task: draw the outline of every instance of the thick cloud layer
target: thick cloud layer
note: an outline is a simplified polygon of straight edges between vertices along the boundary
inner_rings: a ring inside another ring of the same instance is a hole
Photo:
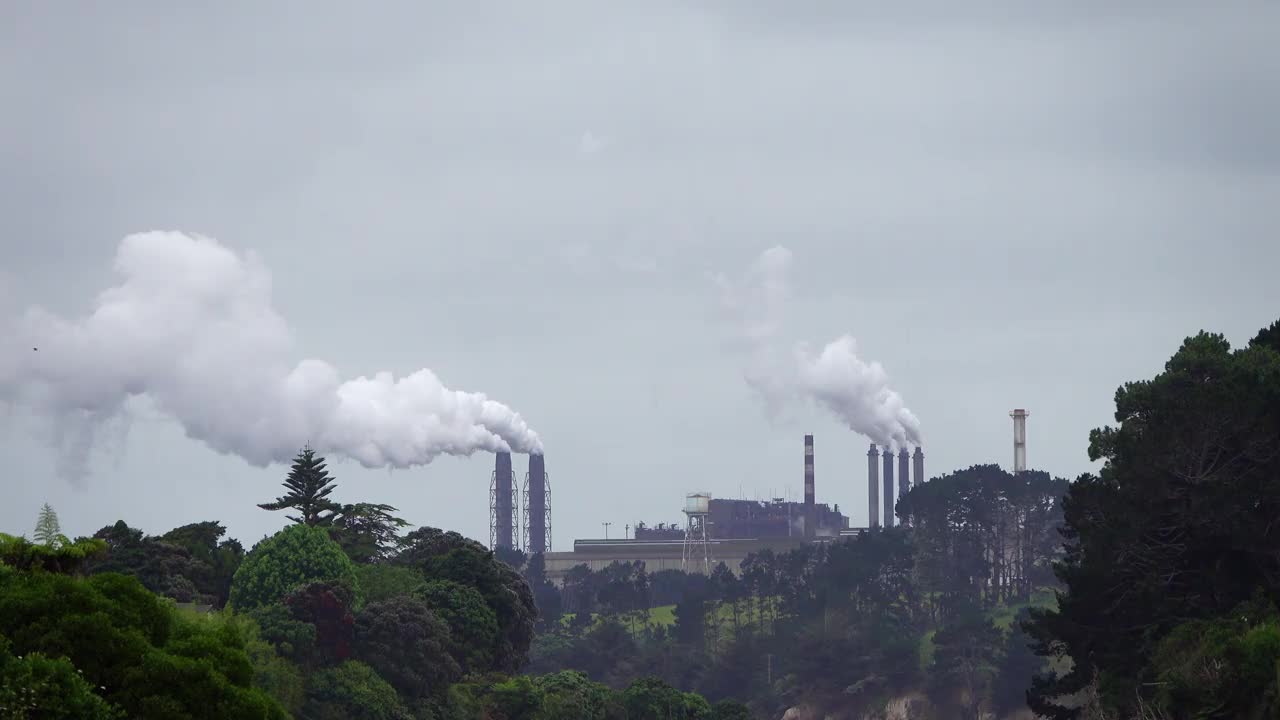
[[[129,400],[141,396],[182,425],[188,436],[258,466],[289,460],[306,442],[322,451],[354,459],[366,467],[406,467],[425,464],[440,454],[467,455],[477,451],[541,451],[540,440],[518,413],[482,394],[450,390],[427,368],[398,379],[388,372],[343,381],[331,364],[310,358],[297,363],[289,327],[272,306],[270,273],[253,254],[240,255],[212,239],[175,232],[153,232],[126,236],[116,253],[115,268],[123,281],[100,295],[91,313],[70,320],[35,307],[25,313],[0,359],[0,398],[26,405],[53,416],[65,474],[74,479],[85,474],[88,453],[103,424],[127,414]],[[334,293],[321,282],[316,292]]]
[[[815,354],[804,342],[793,346],[788,353],[783,333],[792,254],[784,247],[775,247],[761,253],[740,282],[730,282],[722,276],[717,278],[725,309],[730,314],[737,329],[731,344],[747,356],[744,378],[763,403],[767,414],[774,418],[790,404],[801,400],[816,403],[840,419],[851,429],[880,444],[895,447],[921,443],[920,422],[905,405],[901,396],[890,387],[887,373],[878,362],[866,362],[857,355],[856,340],[847,334],[830,342]]]

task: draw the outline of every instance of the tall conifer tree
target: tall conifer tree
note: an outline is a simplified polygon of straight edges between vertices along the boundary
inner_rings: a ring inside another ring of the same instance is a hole
[[[327,498],[336,486],[334,478],[327,472],[324,458],[316,455],[311,446],[306,446],[295,458],[290,472],[283,484],[289,491],[272,503],[259,504],[259,508],[275,511],[292,508],[300,514],[288,516],[290,520],[311,526],[327,525],[343,506]]]

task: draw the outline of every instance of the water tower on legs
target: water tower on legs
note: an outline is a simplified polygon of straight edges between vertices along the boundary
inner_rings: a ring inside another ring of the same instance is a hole
[[[684,511],[686,518],[686,529],[683,549],[682,570],[686,572],[697,571],[700,565],[702,574],[710,576],[712,563],[707,525],[710,513],[710,493],[700,492],[687,495]]]

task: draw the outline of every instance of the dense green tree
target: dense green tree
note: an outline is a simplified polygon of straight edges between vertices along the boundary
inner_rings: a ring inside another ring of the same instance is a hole
[[[448,651],[450,641],[449,626],[434,613],[423,599],[409,596],[403,596],[368,605],[356,619],[356,657],[374,669],[406,699],[413,701],[432,695],[443,696],[448,684],[461,676],[461,670]]]
[[[354,562],[363,564],[381,561],[391,556],[401,543],[399,531],[410,523],[392,514],[398,509],[387,504],[357,503],[342,506],[331,520],[331,535]]]
[[[930,680],[935,702],[954,709],[957,718],[964,720],[980,720],[986,712],[992,683],[996,676],[1003,640],[1001,632],[977,609],[968,609],[960,612],[952,622],[938,631],[933,640],[935,648]]]
[[[1098,475],[1085,475],[1073,483],[1064,501],[1066,556],[1056,571],[1064,586],[1055,611],[1038,611],[1029,627],[1041,654],[1074,660],[1073,668],[1062,676],[1039,680],[1030,699],[1036,712],[1061,719],[1078,715],[1055,699],[1083,690],[1095,677],[1103,704],[1128,714],[1157,687],[1149,662],[1161,640],[1176,627],[1192,620],[1219,618],[1259,589],[1270,598],[1280,597],[1280,554],[1275,551],[1280,502],[1280,454],[1275,451],[1280,433],[1280,336],[1274,326],[1260,333],[1247,347],[1233,351],[1223,336],[1205,333],[1189,338],[1152,380],[1125,384],[1116,394],[1116,426],[1095,430],[1090,437],[1090,458],[1105,461]]]
[[[752,714],[747,706],[737,702],[729,700],[725,700],[719,702],[712,706],[711,711],[710,720],[752,720]]]
[[[73,542],[63,543],[53,546],[32,543],[24,538],[12,536],[0,532],[0,565],[5,565],[22,571],[35,569],[64,574],[74,574],[79,572],[85,565],[106,552],[108,548],[104,542],[94,539],[80,538]]]
[[[96,695],[93,688],[67,659],[59,657],[52,658],[38,652],[29,653],[20,658],[14,656],[6,639],[0,635],[0,717],[9,720],[39,719],[44,720],[123,720],[124,712]]]
[[[186,550],[193,561],[189,577],[200,594],[214,598],[214,604],[219,607],[225,604],[229,596],[231,581],[245,554],[243,547],[239,541],[234,539],[221,540],[227,529],[217,521],[207,521],[178,527],[160,536],[159,541]]]
[[[65,537],[61,533],[60,523],[56,513],[50,505],[46,502],[42,507],[38,516],[33,537],[38,544],[54,549],[65,541]]]
[[[355,599],[350,585],[341,582],[321,580],[307,583],[296,587],[286,594],[282,602],[289,609],[292,619],[315,627],[314,655],[310,661],[325,664],[333,664],[345,660],[351,656],[355,622],[352,610]]]
[[[260,508],[273,511],[292,509],[298,514],[287,516],[293,522],[313,526],[327,524],[343,507],[328,498],[336,486],[333,476],[329,476],[324,458],[317,455],[308,445],[295,458],[290,472],[283,484],[289,492],[270,503],[259,504]]]
[[[333,668],[327,668],[313,673],[308,682],[306,703],[301,717],[311,720],[415,720],[397,695],[395,690],[370,667],[353,659]]]
[[[1256,599],[1243,604],[1227,615],[1211,620],[1194,620],[1175,627],[1158,645],[1150,664],[1156,690],[1148,711],[1175,720],[1199,720],[1203,718],[1280,718],[1280,617],[1271,601],[1261,593]]]
[[[451,655],[464,672],[482,672],[495,669],[506,663],[495,663],[494,654],[498,646],[499,632],[497,617],[478,590],[447,580],[433,580],[420,586],[415,592],[435,614],[445,621],[449,629],[448,642]]]
[[[119,573],[136,577],[148,590],[181,602],[217,604],[220,600],[215,568],[195,558],[187,548],[153,537],[145,536],[141,530],[131,528],[122,520],[98,531],[94,537],[107,543],[107,552],[87,562],[85,570],[90,573]]]
[[[424,584],[425,578],[416,568],[382,563],[378,564],[358,564],[355,568],[355,573],[365,601],[370,603],[382,601],[398,596],[410,594]]]
[[[530,555],[525,567],[524,576],[529,585],[534,598],[537,614],[536,626],[542,630],[558,626],[563,616],[561,592],[546,576],[545,557],[541,552]]]
[[[1006,634],[1004,645],[993,680],[992,697],[993,708],[999,716],[1004,716],[1026,707],[1026,692],[1030,688],[1035,677],[1043,672],[1046,665],[1045,660],[1035,654],[1031,646],[1032,640],[1021,627],[1030,619],[1030,612],[1025,608],[1018,613]]]
[[[618,696],[605,686],[591,681],[584,673],[576,671],[562,671],[535,678],[534,683],[542,695],[542,706],[539,718],[562,720],[607,720],[618,717],[623,711]]]
[[[495,559],[508,565],[517,570],[521,570],[525,568],[529,556],[520,549],[512,547],[499,547],[494,550]]]
[[[395,563],[419,569],[427,579],[449,580],[478,591],[497,618],[499,631],[497,645],[493,656],[501,671],[516,671],[527,661],[537,611],[530,588],[523,578],[507,564],[497,561],[485,547],[456,533],[423,527],[407,535],[404,547],[395,559]]]
[[[329,581],[343,584],[351,588],[359,599],[359,586],[351,561],[324,529],[301,524],[287,527],[256,545],[244,559],[233,578],[229,602],[238,610],[245,610],[281,601],[286,594],[298,586],[315,581]]]
[[[0,572],[0,633],[12,643],[12,653],[20,658],[35,653],[67,659],[107,701],[120,707],[131,719],[284,718],[283,710],[263,692],[252,688],[252,668],[243,649],[243,638],[229,628],[211,628],[178,615],[135,579],[116,574],[103,574],[84,579],[43,572]]]
[[[648,677],[635,681],[622,692],[622,700],[628,719],[639,718],[658,720],[707,720],[711,715],[711,708],[705,699],[697,695],[682,692],[672,687],[658,678]]]
[[[258,635],[264,641],[272,645],[276,652],[282,657],[303,665],[313,664],[316,660],[317,628],[312,624],[295,618],[292,609],[280,602],[254,608],[245,614],[258,626]]]

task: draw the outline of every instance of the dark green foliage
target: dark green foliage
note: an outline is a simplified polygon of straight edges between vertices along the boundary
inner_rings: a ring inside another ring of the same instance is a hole
[[[55,720],[123,720],[123,712],[95,694],[94,689],[66,658],[50,658],[39,652],[31,652],[19,659],[11,653],[8,641],[0,635],[0,719],[36,718]]]
[[[34,544],[21,537],[16,537],[0,533],[0,563],[20,571],[39,569],[48,572],[71,574],[77,573],[89,562],[107,551],[107,545],[100,540],[80,538],[73,542],[61,542],[55,545]]]
[[[526,663],[536,617],[536,608],[530,588],[521,576],[509,566],[495,560],[492,554],[483,546],[454,532],[446,532],[433,528],[420,528],[407,535],[404,548],[396,557],[395,563],[416,568],[427,578],[448,580],[477,590],[494,613],[498,623],[499,634],[493,655],[498,670],[515,671]]]
[[[911,524],[911,540],[917,550],[918,563],[915,575],[923,599],[927,599],[924,608],[937,622],[945,622],[957,609],[976,604],[986,609],[1002,603],[1025,602],[1035,589],[1054,583],[1051,564],[1061,557],[1061,539],[1057,531],[1062,522],[1061,498],[1067,490],[1068,482],[1035,470],[1014,475],[995,465],[980,465],[933,479],[911,490],[898,504],[897,513]]]
[[[314,662],[317,632],[315,626],[310,623],[295,619],[290,608],[280,603],[256,607],[246,614],[259,627],[259,635],[262,640],[272,645],[280,656],[300,664],[310,664]]]
[[[320,670],[314,673],[308,682],[306,703],[301,717],[311,720],[414,720],[392,687],[368,666],[357,661],[347,661],[336,667]]]
[[[740,703],[728,700],[717,703],[711,707],[711,711],[710,720],[752,720],[752,716],[748,707]]]
[[[220,607],[225,604],[229,596],[232,579],[245,555],[243,547],[236,539],[219,540],[226,534],[226,528],[215,520],[182,526],[168,532],[159,538],[160,542],[184,549],[193,561],[188,577],[200,594],[214,598],[214,605]]]
[[[415,592],[435,614],[447,623],[449,634],[448,646],[452,657],[465,673],[486,671],[495,669],[494,654],[498,639],[499,631],[496,615],[479,592],[472,588],[447,580],[434,580],[420,586]]]
[[[356,565],[355,572],[365,601],[369,603],[382,601],[398,596],[410,594],[424,583],[425,579],[421,572],[414,568],[388,564],[374,564],[372,565]]]
[[[1157,647],[1173,629],[1191,620],[1221,618],[1259,589],[1270,598],[1280,597],[1280,556],[1275,551],[1276,520],[1280,510],[1280,359],[1273,325],[1243,350],[1232,351],[1223,336],[1203,333],[1188,339],[1153,380],[1125,384],[1116,394],[1116,426],[1095,430],[1090,436],[1090,458],[1106,461],[1098,475],[1085,475],[1073,484],[1064,501],[1066,556],[1056,572],[1065,586],[1056,612],[1039,612],[1029,627],[1041,654],[1075,659],[1071,672],[1039,683],[1033,694],[1033,709],[1062,719],[1076,715],[1053,699],[1082,690],[1097,676],[1102,703],[1123,713],[1135,712],[1140,697],[1151,698],[1156,669],[1150,665]]]
[[[212,630],[182,619],[133,579],[109,573],[82,580],[48,573],[7,573],[0,576],[0,633],[10,639],[15,656],[41,653],[49,657],[66,657],[105,700],[119,706],[132,718],[284,718],[283,710],[262,692],[251,688],[252,672],[239,635],[229,629]]]
[[[273,511],[292,509],[298,514],[286,516],[293,522],[312,526],[327,524],[343,507],[328,498],[336,486],[334,480],[327,471],[324,458],[317,455],[308,445],[295,458],[290,472],[283,484],[289,491],[272,503],[259,504],[260,508]]]
[[[217,604],[226,594],[213,566],[193,556],[191,551],[185,547],[154,537],[145,536],[141,530],[131,528],[122,520],[98,531],[94,537],[105,542],[108,548],[106,553],[93,559],[85,568],[88,573],[119,573],[136,577],[148,590],[181,602],[193,602],[203,604]]]
[[[998,715],[1004,715],[1026,707],[1026,692],[1031,688],[1034,677],[1044,672],[1046,666],[1045,659],[1035,654],[1031,647],[1032,640],[1023,629],[1022,624],[1030,620],[1030,613],[1025,610],[1018,614],[1005,636],[1003,653],[999,661],[992,690],[992,704]]]
[[[416,597],[403,596],[368,605],[356,620],[356,657],[374,669],[406,699],[412,701],[434,694],[442,696],[448,684],[461,676],[461,670],[448,651],[450,643],[449,626],[432,612],[425,601]]]
[[[960,610],[951,623],[936,632],[934,639],[934,659],[930,674],[931,693],[938,705],[954,708],[958,720],[979,720],[985,712],[991,685],[996,677],[1004,638],[999,630],[975,608]]]
[[[706,700],[699,696],[682,692],[668,685],[658,678],[648,677],[636,681],[622,692],[622,702],[629,720],[641,718],[684,720],[705,720],[711,716],[711,709]]]
[[[537,615],[536,628],[546,629],[558,626],[563,614],[561,591],[546,578],[544,554],[539,552],[529,556],[524,569],[524,576],[529,585],[534,598]]]
[[[495,559],[508,565],[518,571],[524,569],[529,556],[524,552],[516,548],[499,547],[494,550]]]
[[[233,578],[229,602],[238,610],[246,610],[281,601],[286,594],[298,586],[315,581],[328,581],[340,583],[354,589],[359,598],[359,587],[351,561],[324,529],[301,525],[292,525],[256,545],[245,558]]]
[[[1213,620],[1196,620],[1177,626],[1158,645],[1151,663],[1157,690],[1151,705],[1170,718],[1191,720],[1206,717],[1237,718],[1280,717],[1280,618],[1270,600],[1261,597],[1243,605],[1227,615]]]
[[[385,504],[358,503],[342,506],[332,519],[330,533],[354,563],[371,563],[388,559],[400,545],[399,531],[410,523],[393,515],[397,508]]]
[[[289,610],[292,618],[315,628],[315,652],[310,662],[329,664],[340,662],[350,657],[355,622],[352,612],[354,597],[350,587],[342,583],[327,581],[315,581],[294,588],[283,598],[283,603]]]
[[[622,712],[620,700],[615,693],[605,686],[591,681],[584,673],[576,671],[563,671],[535,678],[534,684],[542,694],[541,716],[548,719],[559,718],[566,720],[604,720],[618,717]]]

